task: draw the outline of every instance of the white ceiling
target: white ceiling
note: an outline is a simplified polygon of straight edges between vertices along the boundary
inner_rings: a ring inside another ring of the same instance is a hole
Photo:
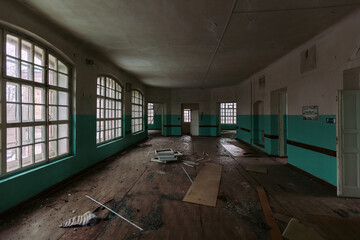
[[[83,40],[95,46],[118,66],[134,75],[143,83],[151,86],[168,87],[216,87],[236,84],[263,68],[300,44],[311,38],[360,6],[360,0],[236,0],[194,0],[190,1],[180,0],[36,0],[18,0],[20,2],[64,28]]]

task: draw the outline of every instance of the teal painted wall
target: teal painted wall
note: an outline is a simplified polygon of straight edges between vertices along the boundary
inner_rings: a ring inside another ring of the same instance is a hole
[[[294,141],[320,147],[336,151],[336,124],[332,124],[326,123],[326,118],[335,118],[335,115],[321,115],[317,121],[303,120],[301,115],[290,115],[288,118],[288,139]],[[337,158],[288,144],[288,162],[293,165],[299,168],[336,186],[337,184]]]
[[[199,136],[218,136],[218,129],[217,125],[219,118],[217,115],[205,114],[200,114],[199,117]],[[181,115],[165,115],[164,118],[164,135],[167,136],[180,136],[181,134]]]
[[[73,117],[74,121],[74,129],[76,129],[74,140],[76,149],[76,153],[72,156],[66,158],[41,165],[28,170],[5,177],[0,180],[0,192],[7,195],[0,198],[0,213],[14,206],[56,184],[96,163],[97,163],[134,144],[147,138],[146,130],[136,134],[128,134],[122,138],[97,146],[96,143],[96,115],[78,115]],[[131,130],[131,115],[123,116],[125,128],[122,133]]]
[[[222,124],[220,125],[221,129],[222,130],[235,130],[236,128],[236,124]]]
[[[237,138],[250,144],[252,144],[252,137],[251,133],[241,129],[242,128],[247,129],[251,131],[252,126],[251,121],[251,115],[237,115],[237,126],[236,136]]]
[[[321,115],[317,121],[302,120],[302,115],[292,115],[284,117],[287,122],[288,135],[286,139],[298,142],[328,149],[336,151],[336,124],[332,124],[326,123],[326,118],[335,118],[335,115]],[[336,157],[323,154],[310,150],[298,147],[285,143],[287,147],[288,162],[293,165],[327,182],[336,186],[337,182],[337,162]],[[251,123],[252,120],[251,115],[237,115],[237,138],[246,142],[257,148],[271,155],[279,156],[278,147],[278,139],[264,138],[265,142],[263,148],[255,144],[252,134],[254,130]],[[263,125],[259,124],[258,134],[262,129],[266,135],[278,136],[278,115],[263,115],[259,121],[263,121]],[[251,131],[250,133],[241,129],[242,127]]]
[[[149,124],[148,127],[149,130],[161,130],[162,124],[162,116],[160,115],[156,115],[154,116],[154,120],[153,124]]]
[[[164,115],[164,135],[167,136],[180,136],[181,134],[181,116],[180,114],[178,115]]]
[[[200,114],[199,121],[199,136],[218,136],[218,128],[219,116],[214,114]]]

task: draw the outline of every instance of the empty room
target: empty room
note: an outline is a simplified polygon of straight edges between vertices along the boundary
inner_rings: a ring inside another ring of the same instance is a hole
[[[360,0],[251,0],[195,1],[165,0],[141,1],[109,0],[0,0],[0,239],[282,239],[294,240],[309,239],[360,239]]]

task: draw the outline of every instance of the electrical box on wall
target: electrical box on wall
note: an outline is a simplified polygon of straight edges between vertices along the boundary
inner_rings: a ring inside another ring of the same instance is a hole
[[[315,45],[311,47],[302,51],[301,54],[301,65],[300,67],[301,73],[304,73],[312,70],[316,68],[316,47]]]

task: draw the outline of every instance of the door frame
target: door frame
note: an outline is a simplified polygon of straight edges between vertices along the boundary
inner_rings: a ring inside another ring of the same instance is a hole
[[[191,111],[191,115],[192,115],[193,110],[200,110],[199,107],[199,103],[181,103],[181,135],[189,133],[190,135],[190,129],[191,121],[189,124],[184,122],[184,109],[190,109]],[[188,124],[189,132],[185,132],[184,129],[185,128],[187,124]],[[198,121],[198,128],[199,126],[199,119]]]

